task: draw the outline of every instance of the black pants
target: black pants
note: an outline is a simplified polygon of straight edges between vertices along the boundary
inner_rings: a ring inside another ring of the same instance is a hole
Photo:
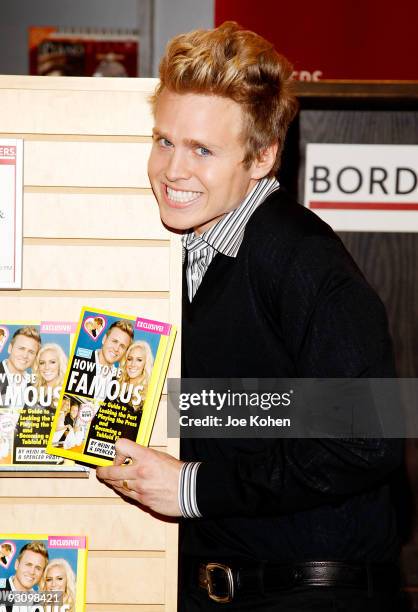
[[[315,587],[292,589],[278,594],[238,599],[228,604],[221,604],[211,601],[203,589],[195,587],[179,592],[179,612],[234,612],[238,611],[255,612],[405,612],[409,609],[406,604],[404,598],[401,594],[379,593],[369,596],[364,590],[352,590],[327,587]]]

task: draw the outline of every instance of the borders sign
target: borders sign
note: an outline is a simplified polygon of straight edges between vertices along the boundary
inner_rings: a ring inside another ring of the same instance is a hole
[[[335,230],[350,231],[418,232],[418,145],[317,144],[307,144],[305,180],[305,206],[313,210]]]

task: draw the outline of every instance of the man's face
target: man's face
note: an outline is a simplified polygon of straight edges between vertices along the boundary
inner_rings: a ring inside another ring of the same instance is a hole
[[[132,341],[129,334],[117,328],[113,328],[108,334],[106,334],[103,340],[102,349],[103,357],[108,364],[113,364],[121,359]]]
[[[8,351],[9,355],[8,360],[8,365],[11,366],[10,369],[13,373],[22,373],[27,369],[32,367],[40,347],[39,343],[34,339],[20,334],[14,338],[13,343],[9,343]]]
[[[70,408],[71,399],[65,396],[64,397],[62,403],[62,410],[64,413],[69,412]]]
[[[163,89],[157,102],[153,135],[153,145],[148,166],[149,178],[158,203],[162,222],[172,229],[183,230],[192,228],[199,233],[206,231],[227,213],[236,208],[255,185],[256,181],[268,172],[260,172],[255,161],[247,170],[243,164],[245,150],[241,138],[243,127],[243,113],[241,107],[232,100],[213,95],[193,94],[179,94]]]
[[[28,591],[38,584],[40,580],[46,565],[46,559],[39,553],[28,550],[26,550],[19,561],[18,559],[15,564],[15,573],[14,584],[17,590]]]

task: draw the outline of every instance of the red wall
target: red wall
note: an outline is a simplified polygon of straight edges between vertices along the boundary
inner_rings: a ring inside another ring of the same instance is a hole
[[[226,20],[235,20],[243,26],[257,32],[273,42],[278,50],[288,57],[293,63],[296,71],[322,72],[321,79],[339,79],[418,80],[418,0],[298,0],[285,0],[215,0],[215,21],[217,26]],[[306,74],[304,80],[310,80]]]

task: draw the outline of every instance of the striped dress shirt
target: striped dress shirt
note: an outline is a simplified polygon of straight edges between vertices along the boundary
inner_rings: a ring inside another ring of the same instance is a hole
[[[243,240],[246,225],[256,209],[268,196],[279,188],[279,182],[274,178],[264,178],[259,181],[238,207],[227,214],[223,218],[201,235],[197,235],[192,231],[183,235],[182,240],[184,258],[187,251],[187,261],[186,276],[189,302],[192,301],[210,264],[218,252],[230,257],[236,257]],[[197,504],[196,493],[196,480],[200,462],[187,462],[182,467],[179,483],[178,494],[179,504],[182,515],[186,518],[201,518]]]

